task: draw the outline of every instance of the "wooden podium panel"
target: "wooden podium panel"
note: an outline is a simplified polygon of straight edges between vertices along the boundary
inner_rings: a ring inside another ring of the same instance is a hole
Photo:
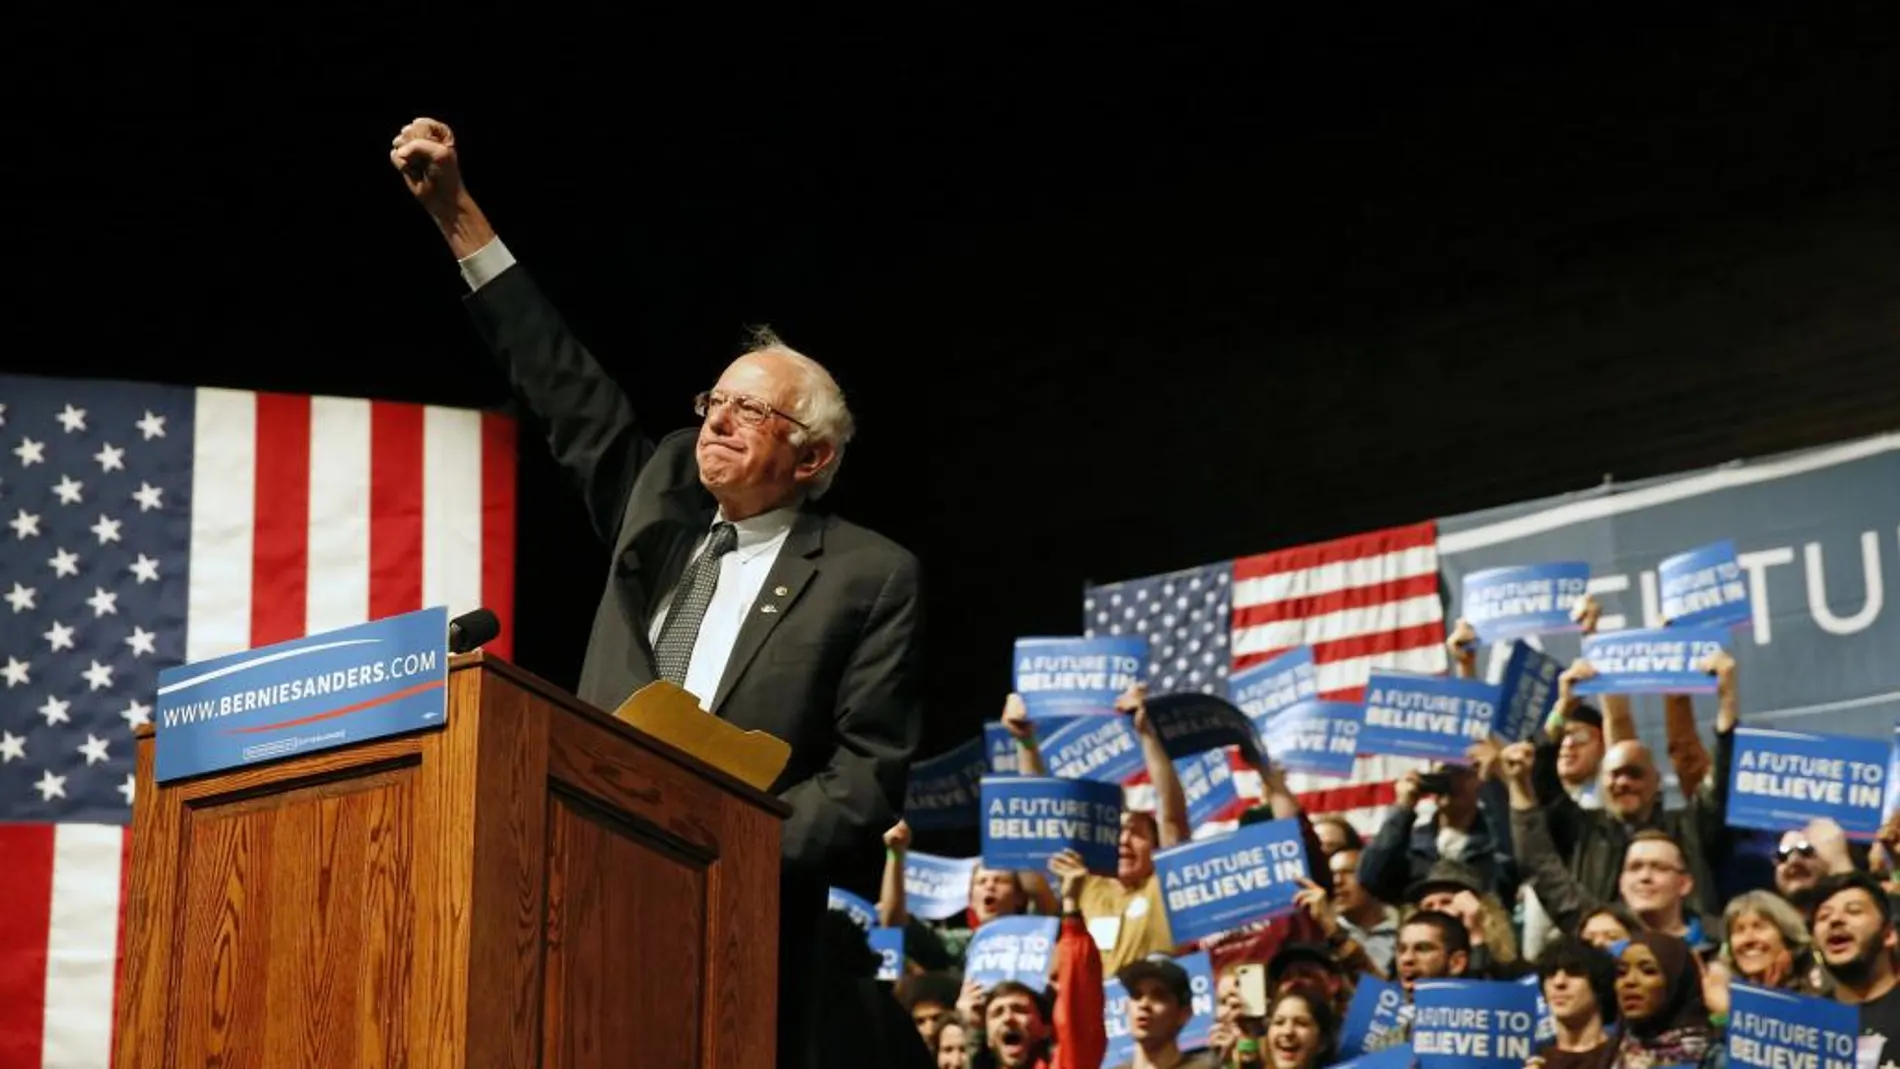
[[[446,727],[156,786],[150,729],[139,737],[132,871],[119,1002],[118,1065],[132,1069],[166,1066],[287,1067],[768,1066],[774,1062],[779,831],[783,805],[510,666],[473,654],[452,664]]]

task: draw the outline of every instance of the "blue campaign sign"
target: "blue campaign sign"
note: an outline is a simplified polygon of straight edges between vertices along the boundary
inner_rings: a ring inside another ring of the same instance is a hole
[[[1406,1002],[1401,984],[1362,975],[1349,1004],[1340,1031],[1339,1052],[1342,1057],[1355,1057],[1371,1049],[1379,1049],[1387,1044],[1372,1042],[1375,1038],[1388,1035],[1400,1025],[1399,1013]]]
[[[914,830],[926,830],[974,826],[977,819],[978,788],[981,777],[991,769],[984,738],[977,737],[948,752],[913,765],[907,787],[904,818]]]
[[[978,858],[957,859],[910,851],[905,855],[904,880],[906,909],[910,914],[925,920],[941,920],[958,915],[968,908],[971,883]]]
[[[1856,1069],[1860,1031],[1858,1006],[1758,986],[1737,980],[1731,984],[1731,1004],[1726,1042],[1728,1065],[1753,1069]]]
[[[1703,659],[1721,650],[1726,636],[1720,628],[1676,627],[1614,632],[1589,636],[1583,640],[1582,657],[1596,669],[1596,676],[1577,684],[1577,694],[1709,693],[1716,689],[1715,676],[1696,667]]]
[[[1700,626],[1729,628],[1751,625],[1753,612],[1750,602],[1747,575],[1739,562],[1733,540],[1724,540],[1664,559],[1657,570],[1662,602],[1661,614],[1670,626]]]
[[[868,933],[878,926],[875,906],[863,897],[844,889],[833,887],[828,891],[828,910],[844,913],[857,926]]]
[[[1421,1069],[1520,1069],[1536,1048],[1537,990],[1515,981],[1450,980],[1426,980],[1413,983],[1415,1013],[1411,1039]]]
[[[1285,771],[1338,777],[1349,777],[1360,749],[1360,736],[1366,708],[1357,703],[1310,700],[1297,703],[1278,711],[1262,733],[1270,759]]]
[[[1536,992],[1536,1006],[1537,1020],[1535,1034],[1535,1042],[1540,1047],[1556,1038],[1556,1024],[1543,993],[1542,980],[1536,973],[1529,973],[1518,981]]]
[[[1049,777],[985,777],[981,784],[981,857],[986,868],[1043,870],[1050,858],[1066,849],[1075,849],[1091,872],[1109,874],[1116,871],[1123,789],[1117,784]]]
[[[1019,772],[1019,745],[1000,720],[986,722],[983,727],[984,744],[988,759],[990,774],[1001,775],[1015,774]],[[1078,718],[1066,717],[1050,717],[1031,720],[1037,739],[1043,739]]]
[[[966,980],[975,980],[986,989],[1006,980],[1018,982],[1039,992],[1047,988],[1059,925],[1058,918],[1015,915],[995,918],[981,925],[972,938],[965,955],[964,974]]]
[[[1884,806],[1889,813],[1900,807],[1900,723],[1896,723],[1890,741],[1891,746],[1887,777],[1887,788]]]
[[[446,724],[448,659],[446,608],[440,606],[160,671],[155,714],[156,780],[160,782]]]
[[[1567,561],[1485,569],[1464,575],[1459,615],[1471,624],[1481,642],[1490,643],[1521,636],[1580,630],[1581,625],[1571,617],[1578,601],[1587,593],[1591,568],[1586,561]]]
[[[1176,1043],[1180,1050],[1191,1051],[1208,1045],[1215,1020],[1215,983],[1210,957],[1205,951],[1174,958],[1188,975],[1193,1015],[1177,1036]],[[1104,1019],[1108,1040],[1107,1050],[1100,1064],[1104,1066],[1116,1066],[1133,1061],[1135,1048],[1128,1015],[1128,993],[1119,980],[1110,974],[1104,981]]]
[[[895,982],[901,978],[904,958],[904,930],[900,927],[875,927],[868,934],[868,943],[873,952],[879,955],[879,966],[875,978],[880,981]]]
[[[1345,1061],[1334,1063],[1329,1069],[1413,1069],[1414,1061],[1412,1046],[1400,1045],[1391,1047]]]
[[[1229,679],[1229,688],[1234,704],[1248,716],[1263,735],[1274,714],[1295,703],[1317,698],[1317,672],[1310,647],[1301,646],[1288,651],[1275,658],[1231,675]]]
[[[1552,706],[1564,665],[1556,658],[1521,641],[1513,641],[1499,678],[1500,712],[1496,732],[1507,743],[1530,739]]]
[[[1298,820],[1290,818],[1249,825],[1222,836],[1182,844],[1156,853],[1153,861],[1162,888],[1169,929],[1178,944],[1185,944],[1226,931],[1289,907],[1310,871]]]
[[[1218,747],[1237,746],[1252,760],[1257,761],[1259,754],[1258,740],[1253,724],[1237,706],[1218,696],[1195,692],[1180,692],[1149,698],[1147,704],[1148,716],[1167,753],[1174,758],[1186,758]]]
[[[1148,655],[1148,643],[1144,636],[1089,638],[1027,637],[1016,640],[1014,652],[1014,691],[1022,696],[1031,716],[1114,714],[1116,697],[1141,680]]]
[[[1373,671],[1365,692],[1364,726],[1361,731],[1359,748],[1362,753],[1434,758],[1462,763],[1470,746],[1492,734],[1499,704],[1499,687],[1483,680],[1453,678]]]
[[[1119,784],[1144,770],[1143,754],[1129,715],[1077,717],[1040,740],[1039,747],[1045,769],[1050,776],[1068,779],[1086,779]]]
[[[1877,831],[1885,815],[1886,779],[1894,754],[1890,743],[1850,736],[1815,734],[1745,727],[1736,729],[1729,787],[1728,820],[1732,826],[1774,831],[1802,828],[1812,819],[1822,817],[1834,820],[1848,833],[1870,836]]]
[[[1190,828],[1198,827],[1233,807],[1241,799],[1233,779],[1233,771],[1227,750],[1211,750],[1199,755],[1174,761],[1176,773],[1186,799]]]

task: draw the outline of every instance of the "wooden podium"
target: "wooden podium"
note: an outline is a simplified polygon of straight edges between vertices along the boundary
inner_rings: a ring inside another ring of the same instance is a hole
[[[133,844],[117,1010],[118,1069],[369,1067],[769,1067],[774,1065],[781,802],[505,663],[478,653],[451,659],[447,726],[156,786],[152,729],[139,735]]]

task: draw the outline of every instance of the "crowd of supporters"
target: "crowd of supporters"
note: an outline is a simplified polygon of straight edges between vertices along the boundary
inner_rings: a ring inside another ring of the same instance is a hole
[[[1355,1054],[1408,1044],[1414,985],[1438,977],[1536,982],[1555,1030],[1530,1060],[1543,1069],[1628,1069],[1721,1063],[1733,980],[1858,1006],[1858,1069],[1900,1069],[1900,993],[1896,993],[1893,859],[1900,850],[1900,813],[1870,842],[1855,842],[1827,819],[1782,832],[1757,869],[1743,864],[1752,836],[1727,821],[1729,765],[1742,704],[1734,659],[1719,653],[1698,665],[1716,681],[1714,732],[1703,739],[1688,696],[1666,698],[1667,757],[1682,801],[1669,805],[1662,766],[1637,735],[1629,699],[1608,694],[1594,707],[1575,694],[1593,668],[1578,660],[1562,674],[1553,708],[1529,741],[1478,741],[1465,760],[1407,773],[1378,826],[1359,828],[1336,814],[1306,813],[1270,757],[1256,764],[1261,798],[1239,821],[1297,818],[1310,864],[1294,909],[1183,947],[1169,931],[1154,854],[1210,830],[1190,828],[1184,793],[1136,687],[1119,703],[1141,742],[1151,807],[1125,809],[1114,873],[1090,872],[1074,854],[1058,855],[1043,872],[974,868],[963,915],[930,923],[907,912],[903,872],[912,834],[902,822],[891,830],[877,921],[905,932],[902,977],[879,993],[909,1016],[886,1036],[840,1038],[839,1044],[878,1052],[844,1064],[933,1065],[940,1069],[1096,1069],[1105,1065],[1111,1023],[1133,1040],[1123,1065],[1146,1069],[1264,1066],[1274,1069],[1323,1069],[1342,1060],[1341,1027],[1356,989],[1371,978],[1396,984],[1406,1005]],[[1025,914],[1060,918],[1047,984],[1007,981],[985,986],[962,974],[972,936],[996,918]],[[1212,1026],[1185,1040],[1195,1010],[1189,975],[1179,958],[1203,950],[1213,967]],[[1043,773],[1034,727],[1019,697],[1009,696],[1000,719],[1017,743],[1021,772]],[[1463,621],[1448,641],[1456,674],[1476,675],[1476,642]],[[1106,1017],[1104,983],[1114,978],[1127,998],[1117,1022]]]

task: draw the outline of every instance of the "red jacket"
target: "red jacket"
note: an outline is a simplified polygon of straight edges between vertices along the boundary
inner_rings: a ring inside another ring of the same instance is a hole
[[[1056,991],[1052,1022],[1056,1046],[1052,1057],[1038,1062],[1036,1069],[1099,1069],[1107,1050],[1104,981],[1100,950],[1080,916],[1063,916],[1056,951],[1055,975]]]

